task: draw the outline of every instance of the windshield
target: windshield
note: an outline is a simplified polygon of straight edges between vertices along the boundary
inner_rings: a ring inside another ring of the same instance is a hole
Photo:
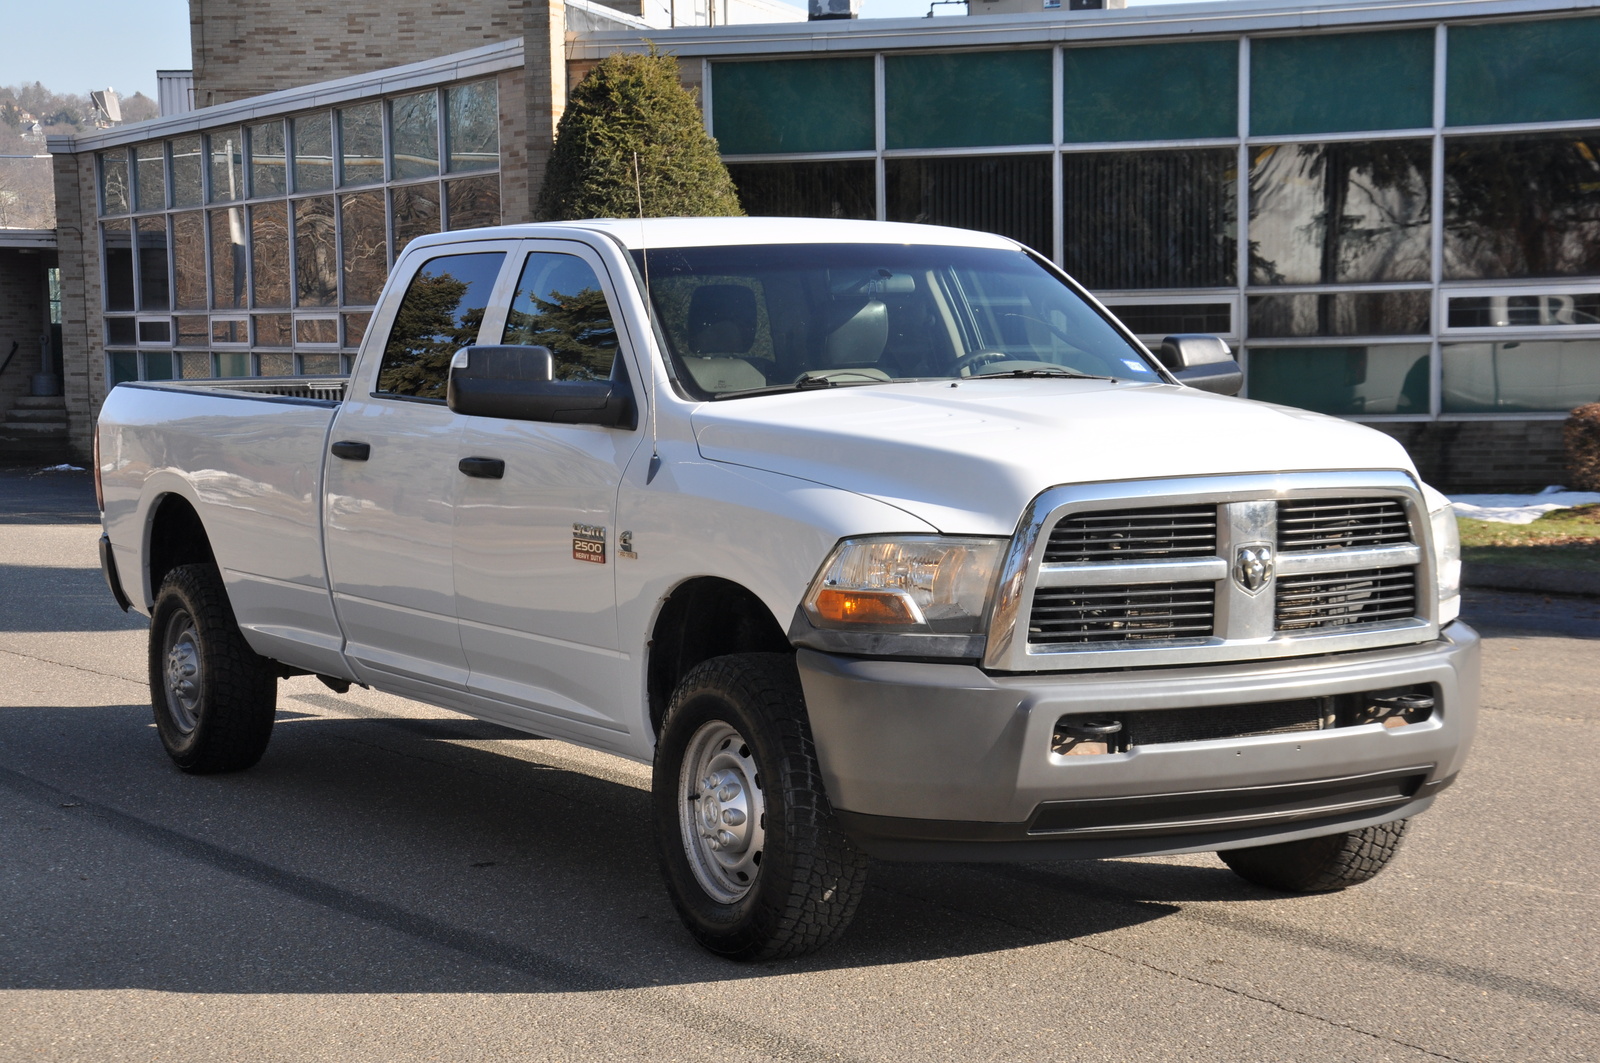
[[[701,397],[726,397],[774,390],[891,382],[896,380],[1079,375],[1154,382],[1161,379],[1140,350],[1066,284],[1022,251],[929,245],[781,244],[657,249],[633,253],[650,286],[653,307],[681,382]]]

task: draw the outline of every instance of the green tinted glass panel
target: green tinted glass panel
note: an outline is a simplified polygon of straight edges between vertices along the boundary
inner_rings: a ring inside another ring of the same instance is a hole
[[[1288,405],[1335,415],[1358,416],[1364,414],[1416,414],[1429,412],[1429,347],[1425,344],[1291,348],[1250,347],[1248,355],[1248,396],[1253,399]]]
[[[1051,54],[1047,51],[1025,51],[889,56],[885,57],[886,143],[887,148],[921,148],[1050,143],[1051,137]]]
[[[1549,21],[1450,27],[1448,41],[1446,121],[1451,125],[1574,120],[1600,117],[1600,68],[1595,61],[1600,52],[1600,18],[1581,18]]]
[[[138,365],[138,355],[134,352],[109,352],[108,359],[110,364],[111,386],[125,382],[139,380]]]
[[[1251,133],[1257,135],[1419,128],[1432,126],[1432,98],[1434,37],[1432,29],[1389,32],[1253,39],[1251,46]]]
[[[173,355],[169,352],[148,352],[144,354],[146,380],[167,380],[173,378]]]
[[[1071,143],[1226,137],[1237,134],[1238,44],[1235,40],[1186,43],[1065,49],[1063,61],[1064,111],[1064,140]]]
[[[712,66],[713,130],[723,154],[872,150],[875,145],[873,61],[869,58],[824,59],[759,62],[717,63]]]

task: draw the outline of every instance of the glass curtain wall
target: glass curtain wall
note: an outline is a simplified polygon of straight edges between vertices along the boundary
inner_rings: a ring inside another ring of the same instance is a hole
[[[1591,58],[1600,52],[1600,17],[1581,14],[1505,21],[1148,43],[1102,42],[1031,49],[711,61],[707,72],[709,120],[749,214],[911,220],[983,229],[1014,237],[1055,261],[1093,290],[1148,342],[1181,331],[1218,332],[1236,347],[1247,371],[1247,395],[1336,414],[1374,420],[1560,416],[1579,403],[1600,401],[1600,86]]]
[[[345,374],[360,343],[390,266],[411,238],[433,232],[498,224],[501,217],[497,83],[488,80],[447,85],[394,97],[373,98],[98,153],[104,303],[103,324],[110,381]]]

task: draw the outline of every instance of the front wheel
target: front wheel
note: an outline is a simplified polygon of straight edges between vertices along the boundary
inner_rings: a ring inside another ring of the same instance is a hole
[[[712,659],[691,670],[678,687],[662,725],[654,761],[653,788],[654,819],[663,873],[671,899],[689,931],[707,950],[738,960],[766,960],[797,956],[819,949],[837,938],[851,920],[865,885],[866,858],[841,831],[825,793],[793,658],[782,654],[741,654]]]
[[[1271,845],[1225,850],[1217,854],[1236,874],[1257,885],[1286,892],[1307,893],[1336,891],[1365,882],[1383,870],[1398,851],[1409,821],[1402,819],[1388,823],[1336,834]]]
[[[164,579],[152,612],[149,649],[149,677],[155,721],[162,743],[174,763],[186,772],[201,774],[238,771],[256,764],[268,745],[275,716],[276,678],[270,662],[250,649],[238,627],[217,567],[209,563],[177,566]]]

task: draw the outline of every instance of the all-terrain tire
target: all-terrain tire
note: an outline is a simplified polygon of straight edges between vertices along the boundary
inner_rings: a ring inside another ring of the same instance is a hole
[[[1365,882],[1380,872],[1395,855],[1406,832],[1409,820],[1400,820],[1342,833],[1272,845],[1225,850],[1217,854],[1236,873],[1248,881],[1267,888],[1288,892],[1309,893],[1336,891]]]
[[[834,941],[850,922],[864,889],[867,859],[841,830],[825,792],[794,659],[783,653],[725,655],[697,665],[681,681],[662,723],[654,761],[653,810],[662,871],[672,900],[689,932],[708,950],[737,961],[770,960],[808,954]]]
[[[178,767],[189,773],[206,774],[243,770],[257,764],[269,743],[276,710],[276,675],[271,662],[252,651],[239,629],[216,565],[193,564],[175,567],[163,580],[152,614],[149,643],[149,676],[155,723],[167,753]]]

